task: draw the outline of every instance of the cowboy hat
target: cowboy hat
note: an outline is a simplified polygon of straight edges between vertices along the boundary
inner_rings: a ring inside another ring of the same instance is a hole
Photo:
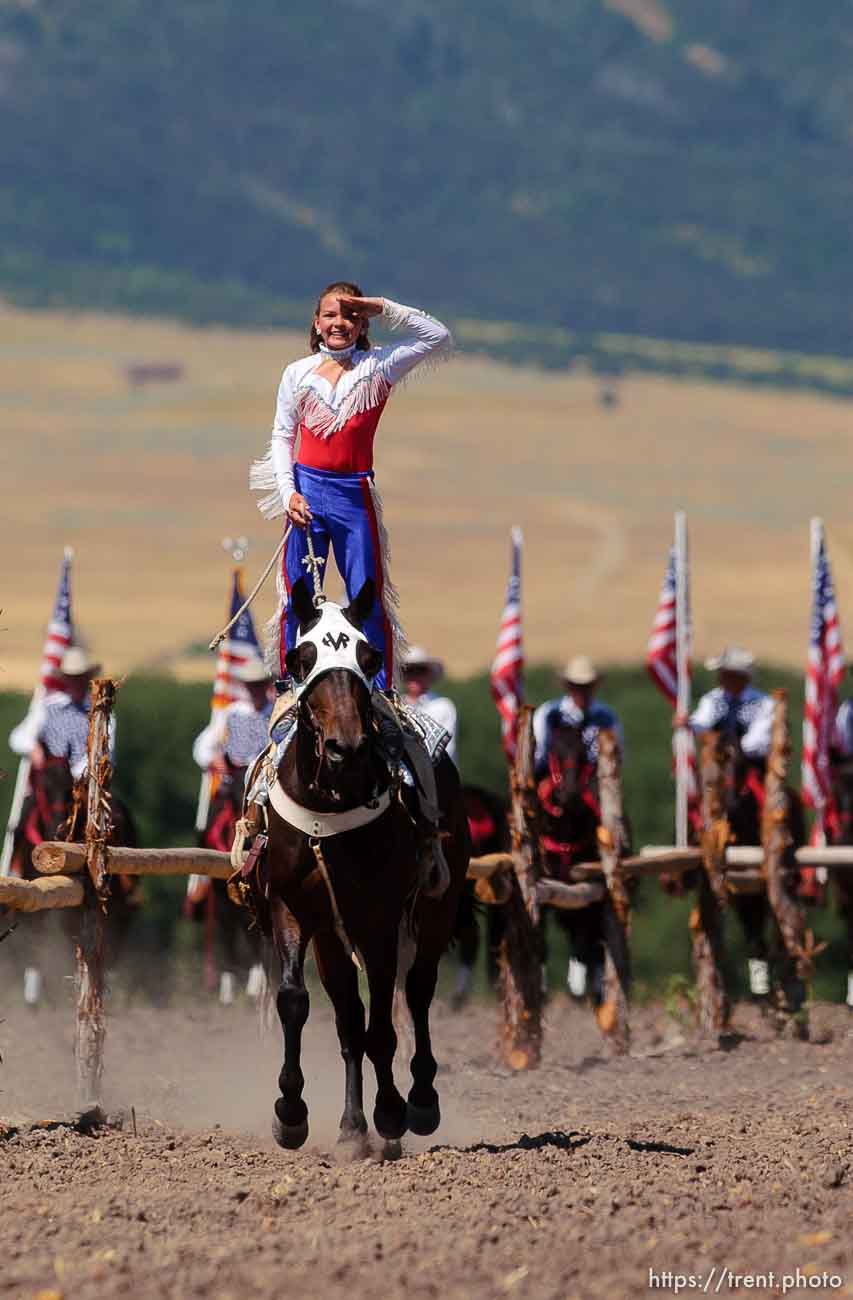
[[[734,645],[725,647],[719,655],[711,657],[705,660],[705,667],[711,671],[728,671],[751,676],[755,663],[755,657],[750,651],[739,646]]]
[[[444,665],[442,661],[429,655],[425,649],[419,646],[410,646],[403,657],[402,667],[404,672],[408,669],[427,668],[432,674],[434,679],[442,676],[444,672]]]
[[[237,680],[247,685],[266,683],[270,681],[271,675],[260,659],[250,659],[238,667],[235,673]]]
[[[600,674],[589,657],[583,655],[578,655],[569,660],[563,674],[563,680],[571,685],[580,686],[592,685],[600,679]]]
[[[85,647],[80,645],[70,645],[63,653],[60,663],[60,673],[70,677],[85,676],[95,676],[101,671],[102,665],[93,658]]]

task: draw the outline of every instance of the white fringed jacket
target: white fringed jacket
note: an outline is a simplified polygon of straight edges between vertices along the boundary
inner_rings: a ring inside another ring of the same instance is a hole
[[[344,371],[334,386],[315,372],[326,358],[318,352],[286,366],[280,383],[269,451],[263,460],[254,463],[250,477],[251,487],[267,494],[258,504],[267,519],[283,514],[295,489],[293,451],[296,435],[300,434],[298,463],[307,467],[346,474],[369,472],[373,469],[373,440],[381,415],[392,388],[425,359],[437,360],[452,348],[452,336],[445,325],[422,311],[385,299],[380,321],[394,330],[407,330],[409,336],[397,343],[354,352],[351,369]]]

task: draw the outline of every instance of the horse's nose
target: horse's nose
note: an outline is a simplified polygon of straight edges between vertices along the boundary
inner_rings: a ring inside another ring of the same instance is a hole
[[[353,743],[348,743],[338,739],[330,738],[326,741],[325,748],[326,757],[329,765],[333,767],[341,765],[348,758],[363,758],[369,742],[367,735],[363,734]]]
[[[327,763],[331,767],[336,767],[343,763],[346,755],[346,748],[338,741],[334,739],[327,739],[325,746],[325,755]]]

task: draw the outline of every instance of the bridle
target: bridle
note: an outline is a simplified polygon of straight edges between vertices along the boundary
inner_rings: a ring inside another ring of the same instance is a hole
[[[304,696],[299,702],[297,713],[298,725],[312,740],[313,754],[316,761],[312,775],[308,782],[308,790],[337,802],[341,801],[342,795],[334,786],[330,765],[328,761],[326,738],[322,729],[313,722],[308,696]],[[364,754],[365,769],[370,771],[374,754],[373,745],[374,730],[372,709],[368,697],[367,717],[363,719],[367,744]],[[328,784],[321,782],[324,769],[329,779]],[[372,797],[376,796],[375,788]]]

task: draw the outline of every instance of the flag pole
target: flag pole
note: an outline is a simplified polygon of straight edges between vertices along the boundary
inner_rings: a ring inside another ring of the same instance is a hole
[[[10,874],[15,834],[19,824],[21,812],[28,788],[31,765],[29,756],[20,758],[18,766],[12,801],[8,820],[5,831],[2,852],[0,856],[0,877],[6,877]]]
[[[203,772],[201,777],[195,822],[195,830],[200,833],[206,830],[212,791],[212,775],[209,769]],[[241,536],[236,538],[226,537],[221,540],[222,548],[230,555],[235,565],[240,568],[247,555],[249,548],[249,542],[247,537]],[[216,710],[212,707],[210,722],[215,720]],[[224,639],[224,633],[218,640]],[[233,624],[237,619],[232,619]]]
[[[676,637],[677,709],[679,715],[686,716],[690,708],[690,684],[689,665],[690,643],[689,604],[689,563],[686,513],[679,511],[675,515]],[[676,847],[686,847],[688,843],[688,801],[690,732],[686,726],[680,726],[676,732]]]
[[[822,768],[823,748],[823,737],[819,732],[816,737],[815,768],[817,779],[814,792],[814,821],[813,835],[816,846],[826,845],[825,824],[825,809],[823,795],[820,783],[824,774]],[[820,550],[824,534],[822,517],[811,517],[810,522],[810,560],[813,579],[817,571]],[[825,701],[821,701],[820,716],[825,717]]]

